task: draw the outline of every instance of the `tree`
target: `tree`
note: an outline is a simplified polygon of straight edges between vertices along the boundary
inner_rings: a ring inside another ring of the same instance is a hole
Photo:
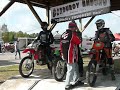
[[[31,34],[23,33],[22,31],[16,32],[10,31],[12,32],[6,32],[2,33],[2,38],[4,42],[10,42],[15,40],[16,39],[20,37],[27,37],[34,38],[38,36],[38,34],[36,33]]]
[[[2,33],[2,38],[4,42],[9,42],[9,32],[6,32]]]
[[[17,37],[24,37],[24,35],[22,31],[20,31],[17,33]]]

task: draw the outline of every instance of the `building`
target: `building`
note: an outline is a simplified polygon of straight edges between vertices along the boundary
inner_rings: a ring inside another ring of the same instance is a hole
[[[20,50],[22,50],[26,48],[35,38],[22,37],[20,37],[18,38],[19,42],[19,46]]]
[[[60,36],[61,36],[58,32],[57,30],[56,33],[54,36],[54,41],[52,45],[50,46],[57,48],[55,49],[60,49]]]

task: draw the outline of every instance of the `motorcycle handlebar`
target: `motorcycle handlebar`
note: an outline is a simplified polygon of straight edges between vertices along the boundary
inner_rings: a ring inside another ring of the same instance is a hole
[[[41,44],[39,40],[35,41],[34,41],[30,44],[32,44],[30,48],[34,48],[40,45]]]

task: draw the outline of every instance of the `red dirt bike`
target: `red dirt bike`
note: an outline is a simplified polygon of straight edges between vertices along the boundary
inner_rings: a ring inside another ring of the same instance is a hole
[[[94,43],[92,48],[90,52],[89,52],[91,60],[90,61],[88,65],[88,68],[86,74],[86,80],[88,85],[92,87],[94,86],[97,79],[98,74],[99,74],[101,71],[103,75],[106,75],[110,73],[111,75],[111,79],[114,80],[115,80],[114,71],[113,71],[111,66],[108,64],[108,60],[105,52],[103,48],[104,48],[104,43],[103,43],[99,41]],[[100,53],[99,57],[100,55],[100,61],[99,65],[98,63],[95,59],[96,55],[96,51],[99,51]]]
[[[33,61],[36,61],[36,64],[39,65],[47,65],[48,69],[51,70],[52,68],[52,63],[54,62],[49,61],[47,55],[44,53],[46,53],[46,49],[43,48],[41,44],[40,46],[39,40],[37,43],[32,44],[32,46],[29,46],[31,47],[25,49],[23,52],[24,53],[28,53],[28,56],[24,57],[21,61],[19,65],[19,72],[21,76],[25,78],[29,77],[32,73],[34,69],[34,64],[35,62]],[[49,55],[53,55],[54,51],[54,48],[51,48],[52,53]],[[38,48],[39,46],[39,50],[37,50]]]

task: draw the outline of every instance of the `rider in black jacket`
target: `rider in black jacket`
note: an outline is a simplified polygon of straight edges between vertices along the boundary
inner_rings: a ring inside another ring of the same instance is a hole
[[[47,22],[42,22],[41,28],[44,30],[40,32],[36,40],[34,41],[40,40],[40,41],[42,48],[46,49],[46,54],[50,62],[51,60],[52,62],[52,58],[50,54],[51,52],[50,44],[52,44],[54,40],[54,38],[50,30],[47,30],[48,26]]]
[[[38,36],[37,40],[40,40],[41,44],[47,47],[49,47],[51,43],[52,44],[54,40],[54,38],[50,30],[47,30],[48,25],[47,22],[43,22],[41,28],[44,30],[40,32]]]
[[[95,41],[100,41],[104,43],[104,50],[106,55],[108,59],[108,62],[112,69],[112,70],[111,74],[114,75],[114,64],[112,56],[112,43],[111,42],[115,41],[115,38],[111,31],[110,32],[109,28],[104,28],[105,24],[104,20],[100,19],[96,21],[96,25],[97,29],[95,36]],[[100,62],[99,59],[99,52],[97,52],[98,54],[97,53],[98,57],[97,55],[96,60]]]

